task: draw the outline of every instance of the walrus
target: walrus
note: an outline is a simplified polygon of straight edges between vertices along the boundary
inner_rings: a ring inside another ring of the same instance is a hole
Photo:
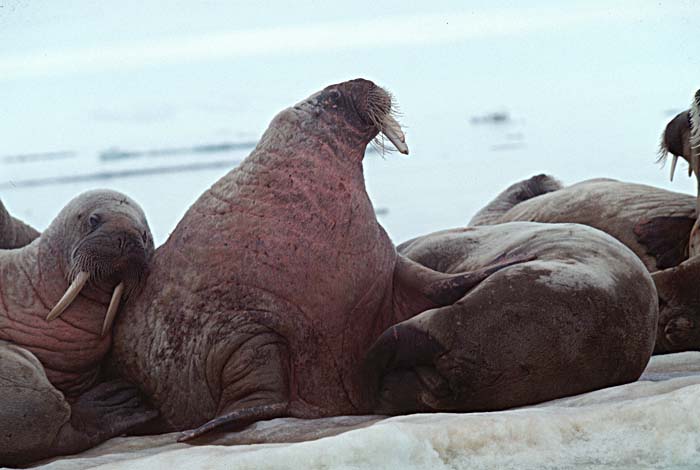
[[[670,178],[672,182],[679,156],[688,162],[688,176],[695,174],[697,178],[700,167],[700,88],[695,94],[690,108],[676,115],[667,125],[662,135],[660,144],[658,161],[663,162],[671,155]]]
[[[116,323],[111,362],[114,372],[141,387],[160,412],[159,425],[149,426],[149,432],[184,431],[183,441],[219,428],[238,428],[259,420],[281,417],[311,418],[371,413],[374,401],[361,362],[374,341],[390,326],[428,309],[452,304],[494,272],[525,260],[517,257],[496,257],[478,270],[455,274],[439,273],[401,256],[377,220],[365,187],[362,163],[368,143],[381,133],[402,153],[409,153],[402,130],[392,115],[393,101],[388,92],[368,80],[358,79],[328,87],[276,115],[254,150],[239,166],[220,179],[193,204],[154,256],[151,273],[142,294],[126,307]]]
[[[651,273],[658,291],[660,307],[658,334],[654,353],[658,354],[700,349],[700,291],[696,288],[700,275],[700,233],[698,229],[698,197],[645,185],[621,182],[610,179],[593,179],[565,187],[552,176],[538,175],[512,185],[474,215],[468,225],[473,226],[518,221],[581,223],[597,228],[615,237],[637,254]],[[700,90],[698,90],[689,109],[673,118],[665,128],[661,141],[661,160],[672,154],[671,178],[675,170],[677,158],[681,157],[689,163],[689,175],[699,175],[700,155]]]
[[[35,229],[22,221],[10,215],[1,200],[0,203],[0,249],[9,249],[22,247],[28,244],[39,236],[39,232]]]
[[[390,414],[411,412],[462,411],[491,411],[526,405],[635,381],[643,372],[654,348],[658,315],[656,291],[650,275],[637,256],[621,243],[603,232],[578,224],[546,224],[527,222],[512,222],[497,225],[445,230],[416,238],[397,246],[400,253],[429,268],[447,273],[477,270],[488,264],[493,257],[507,253],[511,256],[536,258],[495,273],[454,304],[426,311],[391,327],[375,342],[367,357],[367,367],[375,373],[379,399],[375,412]]]
[[[469,226],[522,221],[560,223],[577,223],[594,227],[611,235],[631,249],[641,260],[652,275],[658,292],[660,308],[655,354],[693,350],[700,350],[700,291],[696,288],[700,275],[700,256],[688,256],[691,232],[697,218],[695,197],[646,185],[622,182],[609,179],[593,179],[550,191],[558,182],[548,175],[543,178],[548,181],[546,187],[534,179],[542,180],[543,174],[512,185],[495,199],[501,199],[503,195],[510,196],[520,186],[527,186],[533,197],[518,201],[509,208],[504,204],[495,201],[490,203],[469,221]]]
[[[143,212],[135,202],[120,193],[105,190],[87,192],[75,198],[64,208],[41,236],[25,247],[11,250],[0,250],[0,466],[21,464],[52,456],[78,452],[154,418],[156,412],[146,406],[136,388],[118,379],[102,382],[98,380],[101,362],[110,346],[112,324],[120,306],[141,289],[148,273],[148,266],[154,250],[152,236]]]

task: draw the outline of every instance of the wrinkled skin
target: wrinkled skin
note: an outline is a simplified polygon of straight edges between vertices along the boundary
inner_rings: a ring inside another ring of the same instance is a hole
[[[375,399],[360,366],[370,346],[388,327],[427,309],[451,304],[494,271],[520,260],[503,258],[484,269],[469,273],[448,275],[429,270],[398,255],[391,241],[377,221],[365,188],[362,164],[366,146],[379,132],[388,133],[391,100],[384,90],[363,79],[331,86],[277,115],[250,156],[199,197],[155,256],[152,271],[143,294],[123,312],[116,325],[112,363],[117,373],[142,387],[161,412],[161,422],[148,432],[198,429],[183,436],[190,439],[217,428],[237,429],[254,421],[284,416],[304,418],[371,413]]]
[[[25,247],[12,250],[0,250],[0,465],[16,465],[52,456],[78,452],[145,422],[157,415],[143,404],[135,387],[118,380],[98,383],[100,364],[110,345],[111,331],[103,332],[104,320],[115,286],[122,282],[125,287],[123,302],[143,287],[154,245],[142,210],[127,197],[112,191],[90,191],[70,202],[41,236]],[[61,315],[51,321],[45,319],[80,271],[89,273],[89,280]]]
[[[28,244],[39,236],[39,232],[30,226],[10,215],[0,200],[0,249],[9,249],[22,247]]]
[[[398,247],[400,253],[430,268],[447,273],[479,269],[495,256],[503,254],[537,259],[504,269],[494,274],[454,304],[426,311],[392,327],[381,336],[368,355],[367,367],[375,373],[380,398],[376,411],[380,413],[454,411],[490,411],[531,404],[637,380],[645,368],[654,347],[658,309],[654,284],[640,260],[617,240],[597,230],[577,224],[543,224],[516,222],[504,224],[441,231],[406,242]]]
[[[693,196],[669,191],[649,186],[602,179],[582,182],[520,202],[499,213],[492,212],[488,217],[495,223],[515,221],[524,221],[586,224],[599,229],[615,237],[636,253],[652,274],[658,291],[660,307],[658,332],[654,354],[693,350],[700,350],[700,291],[697,287],[700,279],[700,259],[696,256],[688,260],[688,240],[696,219],[696,200]],[[479,223],[478,219],[469,224]]]

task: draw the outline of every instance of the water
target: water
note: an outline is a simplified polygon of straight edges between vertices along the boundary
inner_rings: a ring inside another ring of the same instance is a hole
[[[700,7],[695,1],[680,1],[671,6],[652,2],[573,2],[563,9],[558,2],[539,1],[527,7],[502,3],[474,4],[467,8],[459,2],[433,2],[429,5],[397,3],[384,9],[360,2],[351,10],[319,9],[314,2],[263,7],[218,1],[193,11],[186,3],[126,2],[108,15],[91,2],[53,2],[49,5],[10,0],[0,11],[0,111],[2,117],[0,157],[0,196],[14,214],[43,230],[68,199],[89,188],[106,187],[122,190],[143,204],[158,243],[163,242],[192,201],[229,169],[223,168],[32,187],[12,187],[10,182],[41,177],[100,172],[111,167],[96,158],[105,149],[154,149],[258,139],[275,113],[329,84],[361,76],[369,78],[393,91],[402,110],[411,156],[368,157],[365,164],[368,190],[375,206],[382,209],[380,220],[396,242],[434,230],[463,225],[477,209],[509,183],[542,172],[550,172],[568,183],[603,176],[652,184],[686,192],[694,191],[692,181],[679,177],[673,184],[654,162],[660,133],[674,112],[687,108],[700,76],[700,67],[690,48]],[[71,151],[76,157],[23,164],[3,162],[2,155]],[[472,117],[507,111],[512,121],[498,125],[472,124]],[[162,164],[140,160],[113,165],[133,169]],[[178,155],[178,164],[194,164],[203,156]],[[225,158],[240,159],[247,152],[233,152]]]

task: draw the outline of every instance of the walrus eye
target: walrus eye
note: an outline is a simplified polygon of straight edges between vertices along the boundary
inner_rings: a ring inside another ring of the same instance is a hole
[[[336,106],[340,100],[342,95],[341,94],[338,90],[334,89],[327,91],[327,97],[331,105]]]
[[[142,236],[142,240],[145,245],[148,241],[148,233],[145,231],[143,231]]]
[[[92,214],[89,219],[89,224],[91,229],[94,230],[100,225],[101,220],[100,216],[96,214]]]

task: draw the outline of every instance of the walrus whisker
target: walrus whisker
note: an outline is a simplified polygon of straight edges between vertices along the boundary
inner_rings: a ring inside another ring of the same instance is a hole
[[[104,321],[102,329],[101,336],[105,336],[105,335],[111,328],[117,313],[124,289],[124,282],[120,282],[116,287],[111,298],[110,302]]]
[[[46,321],[51,321],[60,316],[71,304],[84,287],[90,276],[88,272],[82,271],[77,274],[77,275],[62,297],[46,317]]]

